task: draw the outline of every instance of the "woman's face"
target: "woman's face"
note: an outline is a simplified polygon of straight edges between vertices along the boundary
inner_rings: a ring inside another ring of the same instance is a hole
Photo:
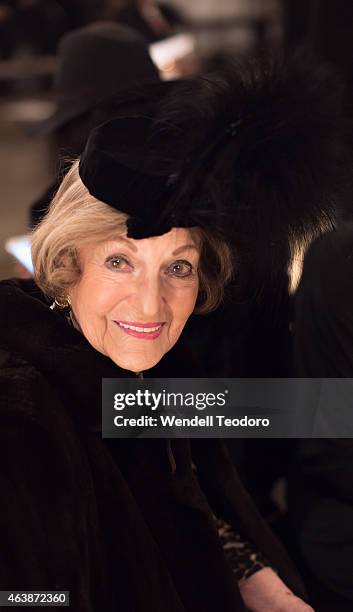
[[[79,252],[82,274],[80,280],[70,292],[73,315],[83,334],[94,348],[105,355],[122,368],[135,372],[140,372],[154,366],[177,341],[187,320],[194,308],[198,293],[198,278],[199,246],[190,230],[176,228],[161,236],[138,240],[120,236],[115,240],[82,247]]]

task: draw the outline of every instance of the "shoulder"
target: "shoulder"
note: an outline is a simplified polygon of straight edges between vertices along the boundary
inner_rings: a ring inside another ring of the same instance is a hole
[[[27,295],[29,299],[33,298],[37,298],[39,300],[43,299],[43,295],[39,288],[36,284],[33,279],[8,278],[4,280],[0,281],[0,294],[3,300],[15,300],[25,299]],[[2,300],[1,306],[4,304]]]
[[[36,321],[41,317],[43,310],[48,308],[46,298],[32,279],[22,279],[13,278],[0,281],[0,346],[4,345],[6,337],[11,333],[12,337],[16,334],[17,330],[21,329],[22,333],[24,322],[28,326],[32,321]]]
[[[299,287],[297,305],[309,304],[321,313],[326,312],[337,319],[341,314],[351,320],[352,300],[352,293],[350,280],[353,273],[353,223],[346,223],[336,230],[323,235],[312,244],[307,253],[304,260],[303,273]]]

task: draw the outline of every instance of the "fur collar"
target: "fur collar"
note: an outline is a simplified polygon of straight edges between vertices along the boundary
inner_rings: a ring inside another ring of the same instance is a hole
[[[120,368],[108,358],[95,350],[81,333],[69,325],[64,315],[50,309],[48,301],[32,280],[11,279],[0,283],[0,318],[2,325],[0,340],[0,348],[8,357],[8,365],[15,366],[19,364],[34,367],[54,387],[59,395],[72,409],[72,415],[80,425],[96,431],[101,430],[101,378],[106,377],[129,377],[135,374]]]
[[[7,365],[16,366],[25,364],[36,369],[56,391],[65,404],[69,408],[73,418],[79,426],[95,431],[101,431],[101,378],[135,377],[135,374],[119,367],[108,358],[94,349],[80,332],[70,325],[63,314],[50,309],[50,302],[41,292],[33,280],[10,279],[0,282],[0,319],[1,323],[0,350],[6,357]],[[184,377],[201,375],[198,366],[192,361],[190,348],[184,334],[173,349],[165,356],[159,364],[145,373],[144,377]]]

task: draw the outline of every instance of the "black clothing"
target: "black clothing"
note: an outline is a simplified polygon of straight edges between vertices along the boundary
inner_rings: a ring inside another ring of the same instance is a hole
[[[224,556],[211,509],[260,549],[288,586],[305,598],[303,585],[286,554],[258,513],[242,486],[223,446],[219,440],[125,440],[100,439],[101,415],[101,377],[130,376],[105,357],[94,350],[80,333],[69,326],[61,315],[51,310],[33,281],[10,280],[0,283],[1,346],[0,407],[1,430],[0,459],[2,485],[8,496],[0,511],[0,585],[2,589],[66,589],[71,591],[71,608],[85,612],[147,612],[209,612],[232,612],[244,610],[236,582]],[[159,365],[148,372],[149,376],[185,374],[190,363],[178,355],[178,345]],[[196,465],[200,487],[194,476],[191,461]],[[168,444],[177,470],[171,466]]]
[[[307,566],[321,583],[336,593],[353,601],[353,583],[352,579],[353,551],[353,439],[318,439],[314,440],[300,440],[289,480],[289,511],[302,557]],[[305,258],[303,272],[296,300],[295,333],[296,375],[306,377],[353,378],[353,224],[347,224],[336,231],[325,235],[313,244]]]
[[[338,230],[325,235],[314,243],[305,258],[302,277],[296,299],[295,330],[296,376],[319,377],[353,377],[353,371],[353,223],[347,223]]]
[[[292,311],[288,289],[277,295],[276,291],[268,292],[259,302],[249,297],[245,300],[238,295],[235,282],[227,286],[225,299],[220,307],[206,316],[195,315],[190,318],[187,329],[195,351],[202,362],[206,377],[289,377],[292,369],[292,336],[290,332],[290,324]],[[285,271],[281,278],[285,281]]]

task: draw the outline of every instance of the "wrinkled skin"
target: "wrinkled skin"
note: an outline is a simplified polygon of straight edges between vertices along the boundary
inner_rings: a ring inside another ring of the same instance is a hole
[[[103,242],[82,247],[78,252],[82,274],[79,281],[69,292],[74,322],[95,349],[107,356],[121,368],[137,373],[152,367],[174,346],[195,306],[199,285],[197,269],[199,260],[199,246],[190,230],[175,227],[165,235],[139,240],[119,236],[115,241]],[[155,338],[150,333],[137,337],[126,332],[119,321],[126,325],[139,324],[158,328]]]

